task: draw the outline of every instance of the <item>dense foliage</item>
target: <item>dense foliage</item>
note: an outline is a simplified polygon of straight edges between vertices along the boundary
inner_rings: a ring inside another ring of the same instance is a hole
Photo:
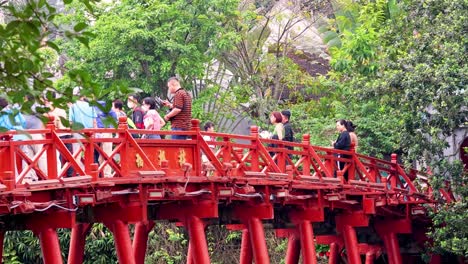
[[[69,39],[76,39],[83,42],[87,33],[84,24],[57,24],[53,22],[57,14],[57,7],[51,5],[46,1],[26,1],[1,1],[0,6],[0,11],[5,22],[0,25],[0,96],[5,96],[13,103],[20,103],[23,111],[30,113],[32,101],[24,103],[24,96],[29,94],[39,99],[45,89],[54,89],[53,80],[55,72],[51,68],[51,59],[57,56],[54,52],[60,52],[60,48],[53,39],[56,35]],[[69,74],[70,79],[79,84],[84,84],[80,71]],[[92,11],[93,0],[79,0],[88,11]],[[71,89],[63,92],[71,96]],[[65,1],[67,5],[71,1]]]
[[[203,77],[206,62],[210,62],[216,54],[216,48],[219,43],[223,43],[226,31],[224,26],[236,13],[237,0],[215,1],[196,1],[189,4],[185,1],[149,1],[128,0],[99,5],[92,16],[83,15],[76,17],[74,12],[79,6],[72,7],[68,16],[62,19],[82,20],[86,18],[93,23],[89,30],[95,35],[86,46],[75,43],[68,43],[66,51],[70,60],[66,63],[67,67],[82,69],[92,73],[97,79],[102,88],[106,88],[118,85],[139,88],[148,93],[154,93],[165,96],[167,91],[166,82],[169,76],[179,75],[190,84],[192,80]]]
[[[468,205],[466,201],[466,174],[462,173],[460,163],[451,162],[443,154],[448,145],[446,138],[451,135],[459,128],[467,125],[467,106],[468,101],[466,79],[468,70],[467,63],[467,51],[468,41],[466,37],[468,22],[466,12],[468,3],[464,1],[427,0],[423,1],[382,1],[362,1],[358,4],[350,4],[349,11],[360,10],[353,15],[355,24],[339,26],[342,45],[331,49],[333,70],[332,75],[343,90],[342,100],[350,111],[351,117],[364,126],[361,135],[364,150],[374,154],[378,149],[383,150],[399,151],[404,154],[404,159],[432,172],[431,183],[436,188],[444,188],[447,180],[461,199],[457,202],[437,208],[434,213],[436,228],[433,234],[436,249],[464,255],[468,254],[466,243],[466,232],[460,223],[468,220]],[[392,146],[400,148],[392,150],[383,145],[388,142]],[[338,26],[340,21],[351,21],[343,19],[337,19]],[[376,149],[368,148],[372,144]]]

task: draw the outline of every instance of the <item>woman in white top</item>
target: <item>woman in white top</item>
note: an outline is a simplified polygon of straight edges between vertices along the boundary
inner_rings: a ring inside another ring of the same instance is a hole
[[[282,117],[280,112],[275,111],[270,114],[270,121],[274,126],[274,128],[271,139],[281,140],[283,139],[285,134],[284,132],[284,128],[282,122]],[[270,147],[274,148],[278,147],[277,144],[269,144],[268,147]],[[274,151],[270,151],[269,153],[272,157],[274,156],[276,152]]]

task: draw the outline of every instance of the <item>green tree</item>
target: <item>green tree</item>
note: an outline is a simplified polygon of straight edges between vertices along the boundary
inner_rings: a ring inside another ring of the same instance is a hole
[[[0,11],[4,17],[4,21],[0,25],[0,96],[5,96],[13,103],[18,103],[22,105],[22,111],[30,112],[32,102],[24,103],[24,96],[28,94],[33,95],[39,101],[45,89],[55,89],[53,83],[54,71],[52,59],[56,56],[49,50],[52,49],[59,53],[60,49],[56,42],[54,37],[59,35],[71,39],[86,42],[86,24],[81,23],[62,25],[55,24],[54,19],[57,15],[57,8],[46,1],[27,0],[25,1],[4,1],[0,3]],[[83,81],[81,72],[76,72],[70,76],[73,81],[88,88],[88,84]],[[91,12],[95,0],[79,0]],[[66,92],[71,98],[71,90]],[[67,5],[73,1],[64,1]]]
[[[168,77],[178,74],[185,80],[185,85],[190,87],[194,79],[199,78],[203,75],[206,63],[210,62],[213,58],[213,51],[210,47],[222,41],[225,33],[225,25],[231,16],[235,15],[237,4],[237,0],[209,1],[196,1],[189,4],[185,1],[148,1],[128,0],[115,2],[100,6],[93,19],[92,31],[96,37],[89,42],[89,49],[84,45],[76,52],[76,44],[71,44],[67,51],[71,59],[66,66],[72,68],[85,69],[93,74],[101,85],[106,88],[118,84],[130,87],[138,87],[149,93],[166,94],[167,88],[165,84]]]
[[[441,206],[434,215],[436,227],[442,223],[448,228],[436,228],[433,234],[435,249],[466,255],[466,247],[462,246],[467,233],[459,226],[458,221],[466,222],[468,218],[466,199],[466,176],[462,173],[460,164],[449,162],[443,155],[443,151],[448,145],[446,138],[459,128],[467,125],[467,94],[466,96],[467,50],[466,30],[468,23],[466,12],[468,3],[464,0],[454,1],[439,0],[415,1],[408,0],[399,2],[383,1],[362,1],[356,4],[360,7],[356,22],[351,31],[338,32],[341,37],[341,45],[331,50],[333,70],[331,75],[343,88],[343,101],[349,106],[351,118],[355,118],[365,125],[367,131],[362,142],[370,143],[368,136],[375,137],[378,148],[387,149],[382,143],[388,144],[390,148],[400,147],[406,161],[429,167],[434,174],[431,180],[435,189],[445,187],[445,182],[450,181],[454,192],[462,196],[459,202]],[[448,216],[455,212],[463,212],[454,217]],[[380,140],[384,135],[392,135],[386,140]]]

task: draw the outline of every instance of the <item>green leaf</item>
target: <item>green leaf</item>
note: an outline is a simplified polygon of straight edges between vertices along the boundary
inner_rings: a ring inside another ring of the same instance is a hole
[[[79,32],[86,28],[88,25],[85,23],[81,22],[79,23],[74,26],[74,30],[75,32]]]
[[[47,46],[48,46],[53,49],[59,53],[60,53],[60,49],[57,44],[52,41],[48,41],[46,42]]]

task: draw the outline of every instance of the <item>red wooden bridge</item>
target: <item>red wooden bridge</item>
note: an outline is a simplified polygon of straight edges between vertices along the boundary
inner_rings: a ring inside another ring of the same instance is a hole
[[[156,221],[165,220],[180,222],[188,230],[189,238],[187,262],[199,264],[210,263],[205,233],[206,225],[223,223],[231,230],[243,230],[240,263],[270,263],[264,228],[274,228],[277,235],[289,239],[285,258],[287,264],[298,263],[302,255],[302,263],[317,263],[315,244],[326,244],[330,246],[329,263],[338,263],[343,251],[348,263],[373,263],[376,258],[385,255],[389,263],[401,264],[407,258],[402,252],[399,237],[405,236],[422,243],[426,240],[424,233],[430,224],[424,205],[434,205],[433,192],[438,191],[447,203],[453,198],[449,192],[431,189],[425,174],[415,170],[406,170],[397,163],[397,157],[393,154],[390,162],[344,151],[310,145],[309,136],[305,134],[301,143],[278,142],[259,138],[257,128],[253,127],[250,136],[200,132],[198,120],[192,120],[194,130],[186,132],[128,130],[125,118],[121,118],[117,129],[90,129],[81,131],[83,139],[60,139],[71,131],[56,129],[51,121],[44,130],[27,131],[32,135],[42,135],[43,139],[16,141],[11,137],[19,132],[11,131],[0,134],[0,217],[1,221],[0,242],[7,230],[32,230],[40,239],[44,263],[63,263],[56,228],[72,228],[68,263],[83,263],[86,236],[93,223],[104,223],[113,234],[119,263],[144,263],[149,232]],[[191,140],[135,139],[132,133],[185,134],[191,136]],[[34,146],[40,150],[33,156],[25,154],[24,148]],[[361,233],[370,234],[379,239],[375,243],[362,238]],[[103,132],[117,134],[112,138],[100,138],[95,135]],[[104,158],[99,165],[93,161],[95,150]],[[73,153],[68,150],[66,144],[77,143],[79,147]],[[112,151],[106,153],[101,146],[112,141]],[[135,236],[130,238],[129,224],[135,224]],[[101,177],[109,165],[112,177]],[[28,176],[34,171],[37,181],[29,181]],[[216,141],[204,141],[203,135],[214,137]],[[338,167],[337,161],[347,163],[341,171]],[[70,167],[74,172],[72,177],[66,177]],[[269,143],[278,144],[276,148],[267,147]],[[46,166],[41,166],[41,160],[46,157]],[[208,162],[202,162],[202,155],[206,156]]]

